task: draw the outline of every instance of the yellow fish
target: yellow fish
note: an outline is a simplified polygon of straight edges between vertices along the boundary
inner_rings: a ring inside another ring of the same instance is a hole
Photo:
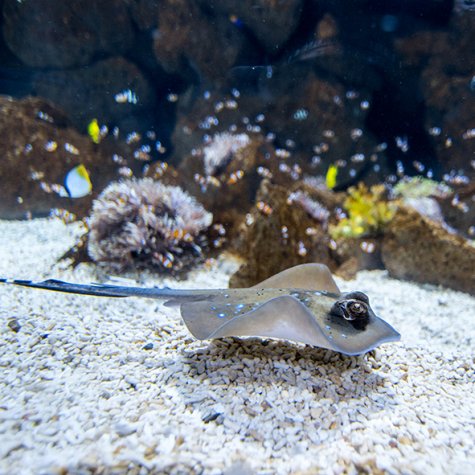
[[[100,128],[98,121],[94,118],[88,125],[87,129],[88,133],[88,134],[94,143],[97,144],[101,141],[101,137]]]
[[[338,168],[336,165],[332,164],[333,165],[330,165],[327,171],[325,178],[325,182],[328,189],[332,189],[336,186],[337,182],[336,177],[337,179],[338,172]]]

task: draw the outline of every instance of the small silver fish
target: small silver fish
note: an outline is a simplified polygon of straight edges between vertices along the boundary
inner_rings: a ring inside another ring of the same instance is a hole
[[[99,284],[84,285],[52,280],[40,282],[0,279],[1,283],[79,294],[108,297],[126,297],[130,296],[163,299],[166,306],[179,306],[183,320],[191,333],[199,340],[228,337],[247,337],[252,336],[284,339],[329,349],[348,355],[358,355],[369,351],[383,343],[400,340],[400,334],[386,322],[375,315],[369,304],[369,298],[362,292],[341,293],[326,266],[321,264],[303,264],[283,271],[250,288],[232,289],[212,289],[194,290],[119,286]]]

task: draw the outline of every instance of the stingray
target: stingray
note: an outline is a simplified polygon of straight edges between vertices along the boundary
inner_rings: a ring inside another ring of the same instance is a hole
[[[284,339],[332,350],[348,355],[358,355],[369,351],[383,343],[400,340],[400,334],[381,318],[377,317],[371,308],[366,294],[358,291],[341,293],[328,268],[321,264],[303,264],[285,270],[250,288],[220,289],[177,289],[150,287],[135,287],[101,284],[75,284],[52,279],[39,282],[1,279],[0,283],[78,294],[107,297],[139,297],[161,299],[168,306],[179,306],[185,324],[194,337],[200,340],[229,337],[255,337]]]

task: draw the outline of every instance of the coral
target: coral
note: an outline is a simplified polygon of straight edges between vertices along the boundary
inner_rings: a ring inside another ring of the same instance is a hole
[[[246,134],[232,134],[225,132],[216,134],[212,139],[209,144],[205,146],[203,151],[204,155],[204,168],[206,175],[213,175],[220,170],[224,168],[235,153],[239,150],[250,144],[250,137]]]
[[[89,223],[90,229],[88,247],[89,254],[94,261],[104,263],[119,270],[135,265],[174,272],[186,269],[202,258],[202,248],[206,242],[204,233],[212,223],[212,214],[206,211],[203,206],[179,187],[165,185],[148,178],[143,178],[111,183],[93,204],[92,214]]]
[[[416,176],[414,177],[406,177],[400,181],[394,186],[393,191],[394,195],[406,199],[431,197],[431,196],[444,198],[451,193],[451,189],[446,185],[421,176]]]
[[[349,215],[340,220],[337,224],[330,227],[330,234],[334,239],[343,238],[355,238],[367,235],[376,235],[381,232],[383,226],[389,222],[394,214],[396,206],[395,203],[388,202],[384,197],[385,189],[384,185],[376,185],[368,189],[363,183],[359,183],[358,186],[349,188],[349,194],[344,203],[344,207]]]

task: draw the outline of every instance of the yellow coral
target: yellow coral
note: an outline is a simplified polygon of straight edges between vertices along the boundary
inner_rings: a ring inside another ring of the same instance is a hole
[[[395,204],[387,201],[384,197],[385,191],[384,185],[378,185],[372,186],[369,190],[363,183],[359,183],[357,187],[351,187],[348,191],[348,195],[344,203],[344,207],[348,216],[340,220],[338,224],[330,227],[330,234],[332,238],[356,238],[361,236],[378,234],[386,223],[390,221],[394,214],[395,208]]]

